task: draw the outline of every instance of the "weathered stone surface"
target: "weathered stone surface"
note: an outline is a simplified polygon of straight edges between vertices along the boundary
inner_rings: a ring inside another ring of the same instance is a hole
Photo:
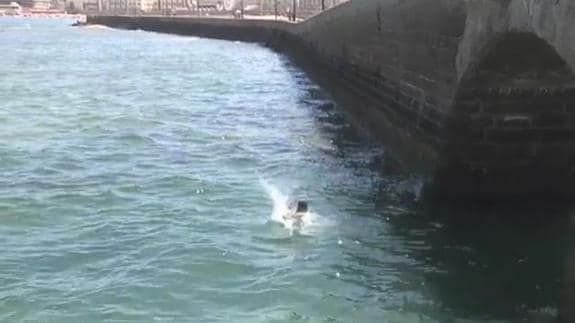
[[[332,93],[354,116],[401,156],[405,163],[433,174],[440,194],[446,196],[516,196],[544,192],[548,195],[575,195],[575,75],[575,1],[569,0],[352,0],[298,24],[272,21],[165,17],[89,17],[89,22],[119,27],[259,42],[286,53]]]

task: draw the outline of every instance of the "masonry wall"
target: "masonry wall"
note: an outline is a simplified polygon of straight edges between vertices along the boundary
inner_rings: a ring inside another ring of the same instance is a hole
[[[335,97],[358,122],[366,127],[390,148],[408,167],[422,170],[432,175],[435,185],[434,191],[449,197],[488,196],[492,197],[521,196],[547,193],[554,195],[575,193],[575,133],[574,108],[575,78],[572,72],[575,61],[575,33],[568,28],[575,27],[575,2],[568,0],[361,0],[351,0],[299,24],[264,20],[244,20],[205,18],[152,17],[89,17],[87,21],[116,27],[257,42],[287,54]],[[500,40],[500,36],[518,31],[538,41],[526,41],[519,47]],[[510,55],[504,50],[495,51],[492,67],[482,65],[496,42],[504,48],[522,48]],[[528,58],[533,49],[542,49],[543,54]],[[513,66],[516,58],[527,63]]]
[[[572,195],[575,181],[575,125],[572,121],[575,110],[575,75],[573,71],[575,64],[575,2],[568,0],[545,1],[541,0],[476,0],[469,2],[464,36],[459,46],[456,63],[459,82],[456,96],[449,113],[454,124],[446,137],[450,143],[442,156],[448,161],[439,180],[444,187],[461,187],[461,194],[527,197],[554,197]]]
[[[442,130],[447,111],[453,99],[457,75],[453,62],[456,58],[458,45],[463,34],[466,20],[464,1],[433,1],[421,0],[399,1],[355,1],[344,3],[338,8],[315,17],[297,26],[296,33],[318,57],[327,62],[329,68],[337,71],[339,79],[352,89],[356,89],[365,99],[362,106],[356,106],[355,111],[387,144],[400,153],[403,161],[418,168],[432,169],[439,158],[438,151],[442,145]]]

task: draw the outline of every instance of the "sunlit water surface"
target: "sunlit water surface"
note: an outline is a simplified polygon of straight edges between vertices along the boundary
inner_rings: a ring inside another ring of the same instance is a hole
[[[337,105],[288,59],[259,45],[93,27],[70,28],[70,21],[0,19],[0,177],[0,321],[84,322],[123,321],[254,322],[456,322],[513,321],[531,312],[556,312],[563,268],[563,240],[555,226],[526,222],[518,227],[489,218],[466,225],[444,221],[442,216],[453,212],[456,218],[482,218],[493,211],[473,212],[464,207],[430,211],[415,200],[422,179],[386,170],[387,152],[364,134],[355,130]],[[311,211],[304,227],[294,231],[276,215],[288,198],[309,200]],[[496,212],[522,213],[532,211],[513,209]]]

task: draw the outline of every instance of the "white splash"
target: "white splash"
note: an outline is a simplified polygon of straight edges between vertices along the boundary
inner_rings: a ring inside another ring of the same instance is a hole
[[[111,29],[111,28],[104,25],[91,24],[82,27],[83,29],[87,29],[102,30]]]
[[[310,211],[306,212],[299,221],[290,217],[286,218],[283,216],[290,213],[289,205],[290,197],[284,194],[276,187],[264,180],[260,180],[261,184],[265,189],[273,204],[273,209],[269,220],[282,224],[285,228],[289,230],[291,234],[297,233],[302,234],[309,234],[311,229],[317,221],[318,215]]]

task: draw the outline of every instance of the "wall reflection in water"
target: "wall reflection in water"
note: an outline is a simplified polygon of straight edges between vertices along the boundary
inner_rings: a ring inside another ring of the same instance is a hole
[[[419,196],[424,177],[407,171],[392,153],[376,148],[380,145],[352,126],[354,122],[339,109],[320,88],[317,87],[295,68],[293,74],[296,81],[305,90],[299,102],[310,107],[321,142],[328,157],[323,162],[331,162],[335,156],[348,169],[373,172],[373,194],[369,196],[353,196],[368,205],[356,213],[359,217],[368,213],[374,218],[365,223],[385,222],[371,238],[365,231],[360,240],[368,252],[348,251],[345,256],[354,261],[340,270],[354,272],[355,284],[360,284],[371,292],[365,292],[365,300],[377,298],[382,307],[401,307],[404,311],[416,306],[415,312],[427,314],[440,322],[489,322],[503,320],[510,322],[575,322],[575,210],[570,223],[571,206],[527,201],[509,204],[428,203]]]

